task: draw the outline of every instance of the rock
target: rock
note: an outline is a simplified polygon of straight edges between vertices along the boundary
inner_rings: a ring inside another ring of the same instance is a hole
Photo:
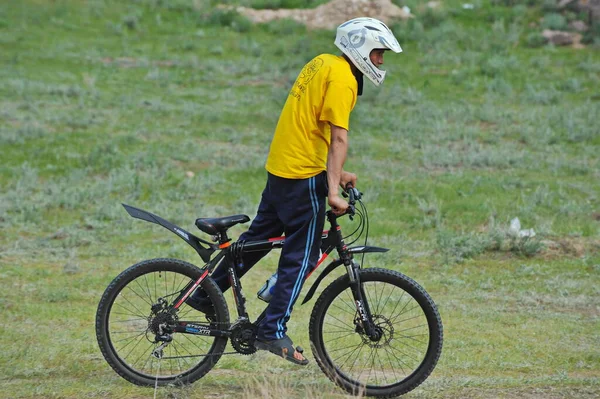
[[[590,12],[594,20],[600,20],[600,0],[579,0],[574,3],[574,7],[580,12]]]
[[[569,28],[575,31],[580,32],[584,32],[588,30],[588,27],[586,23],[580,20],[576,20],[569,23]]]
[[[546,29],[542,32],[542,36],[548,40],[551,43],[558,46],[579,45],[582,37],[580,34],[568,32],[560,31],[555,31]]]
[[[565,7],[574,1],[576,0],[560,0],[560,1],[557,6],[560,9]]]
[[[508,233],[509,236],[521,238],[528,237],[535,237],[536,235],[534,229],[530,229],[522,230],[520,220],[517,218],[513,218],[510,223],[510,225],[507,233]]]
[[[304,24],[310,29],[334,29],[342,23],[350,19],[358,17],[372,17],[387,23],[395,19],[406,19],[411,17],[410,13],[395,5],[389,0],[333,0],[314,9],[296,9],[260,10],[244,7],[237,7],[236,11],[245,16],[255,23],[265,23],[277,19],[283,19],[288,18]]]

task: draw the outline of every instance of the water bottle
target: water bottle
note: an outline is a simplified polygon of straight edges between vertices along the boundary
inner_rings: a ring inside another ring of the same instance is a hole
[[[269,302],[272,297],[275,284],[276,284],[277,278],[277,272],[275,272],[265,283],[262,287],[257,293],[258,298],[266,302]]]

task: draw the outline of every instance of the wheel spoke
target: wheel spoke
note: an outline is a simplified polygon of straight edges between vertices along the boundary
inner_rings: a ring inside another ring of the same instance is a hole
[[[134,313],[132,310],[131,313],[132,315],[136,315],[141,317],[145,317],[143,315],[147,313],[145,312],[144,312],[138,308],[138,304],[134,304],[123,292],[119,296],[130,305],[138,313]],[[119,303],[117,304],[123,308],[123,309],[128,310],[123,304]],[[141,298],[136,292],[132,290],[136,296],[137,296]],[[146,302],[144,300],[144,304],[139,304],[145,306]]]
[[[441,339],[441,324],[433,303],[426,293],[411,280],[398,273],[382,269],[363,269],[360,273],[363,298],[370,311],[376,334],[368,337],[358,316],[349,282],[343,278],[339,278],[326,289],[318,300],[311,318],[311,341],[316,343],[314,353],[325,367],[335,376],[334,381],[351,393],[356,393],[357,387],[365,387],[367,392],[359,391],[367,396],[400,395],[417,386],[431,373],[439,356],[441,344],[431,343],[431,339]],[[431,323],[427,320],[434,320],[435,334],[430,332]],[[428,361],[428,351],[435,351]],[[421,303],[429,303],[426,307]]]
[[[149,305],[152,306],[153,302],[154,302],[151,294],[148,287],[147,280],[146,283],[146,287],[142,286],[140,282],[136,279],[134,281],[144,294],[145,295],[147,295],[148,300],[147,300],[141,295],[140,295],[133,287],[129,286],[126,287],[130,290],[137,296]]]
[[[160,363],[159,384],[174,383],[180,378],[189,382],[199,378],[207,372],[219,358],[225,349],[227,338],[208,336],[193,336],[183,333],[169,333],[169,326],[175,325],[195,311],[190,307],[184,307],[183,311],[175,311],[169,303],[169,298],[180,294],[184,287],[199,277],[200,273],[198,269],[184,262],[160,259],[141,263],[124,271],[106,291],[99,307],[96,327],[103,353],[113,353],[111,357],[105,356],[110,365],[128,380],[145,385],[153,385],[157,377],[157,368]],[[215,307],[218,317],[217,322],[229,326],[227,307],[215,282],[209,281],[206,287],[210,299],[217,298],[220,302]],[[164,342],[156,341],[159,332],[170,335],[172,340],[163,347],[164,356],[159,360],[152,353]],[[159,326],[168,327],[165,331],[159,330]],[[100,338],[105,335],[106,341]],[[159,301],[160,297],[167,301]]]
[[[335,327],[341,328],[345,327],[343,326],[350,328],[352,331],[353,327],[353,326],[342,320],[338,317],[332,316],[330,314],[330,318],[331,318],[340,323],[341,323],[341,326],[340,326],[328,321],[328,325],[329,324]]]

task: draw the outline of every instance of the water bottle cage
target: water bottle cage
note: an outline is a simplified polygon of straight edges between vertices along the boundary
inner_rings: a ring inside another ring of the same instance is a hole
[[[258,298],[266,302],[270,301],[273,293],[273,289],[277,281],[277,272],[276,272],[269,278],[257,293]]]

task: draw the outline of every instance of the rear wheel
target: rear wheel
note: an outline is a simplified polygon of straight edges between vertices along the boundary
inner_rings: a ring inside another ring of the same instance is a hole
[[[426,292],[416,282],[400,273],[385,269],[372,268],[360,270],[360,279],[364,294],[364,299],[370,310],[378,337],[371,339],[363,329],[347,275],[340,277],[325,289],[315,304],[310,321],[310,336],[313,353],[319,366],[335,383],[352,394],[380,397],[393,397],[411,391],[423,382],[433,370],[441,353],[443,337],[442,323],[435,304]]]
[[[124,271],[112,281],[104,293],[99,304],[96,317],[96,335],[101,350],[106,360],[117,373],[130,382],[140,385],[191,383],[205,375],[219,359],[226,346],[227,338],[176,333],[171,333],[172,340],[163,350],[162,359],[158,358],[152,354],[163,342],[156,340],[156,336],[164,332],[165,327],[183,320],[206,325],[210,325],[203,314],[184,304],[176,312],[172,306],[174,300],[194,281],[200,277],[201,271],[196,266],[179,260],[169,259],[154,259],[136,264]],[[201,283],[201,288],[205,291],[215,310],[214,320],[211,320],[212,325],[219,325],[224,331],[229,325],[229,313],[223,294],[212,279],[208,278]]]

